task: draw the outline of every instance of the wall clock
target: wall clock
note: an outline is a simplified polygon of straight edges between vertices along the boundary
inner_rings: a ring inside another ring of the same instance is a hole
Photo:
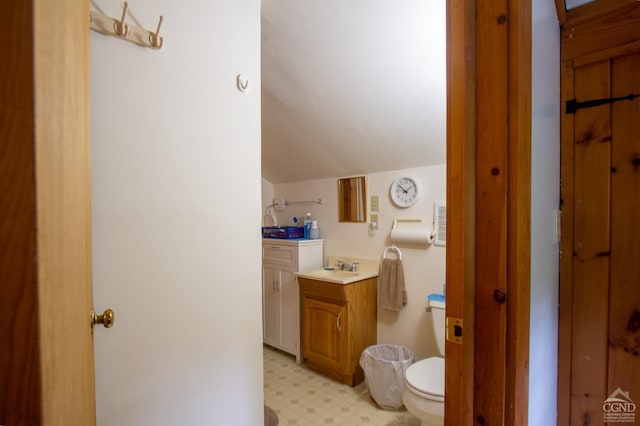
[[[414,204],[417,200],[419,193],[418,185],[416,180],[410,177],[403,176],[393,181],[390,188],[390,196],[393,203],[398,207],[405,208]]]

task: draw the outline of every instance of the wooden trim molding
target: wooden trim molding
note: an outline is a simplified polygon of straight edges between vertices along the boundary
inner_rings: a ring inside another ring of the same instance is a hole
[[[531,0],[453,0],[448,2],[447,33],[448,38],[447,57],[448,87],[447,126],[448,137],[447,192],[449,234],[447,244],[447,316],[463,318],[464,336],[462,345],[446,342],[445,417],[446,425],[477,424],[525,425],[528,417],[528,387],[530,260],[531,62]]]
[[[637,0],[596,0],[591,2],[567,11],[566,12],[566,21],[564,24],[568,26],[577,25],[583,22],[595,19],[599,19],[611,12],[627,6],[633,5]],[[564,2],[564,0],[556,0],[557,2],[561,1]]]
[[[640,49],[640,40],[625,44],[616,46],[595,52],[587,54],[583,56],[577,57],[570,61],[566,61],[566,63],[573,62],[573,68],[577,68],[600,61],[607,60],[614,57],[637,53]]]
[[[558,341],[558,388],[557,421],[558,425],[570,424],[571,393],[571,365],[572,355],[571,351],[572,329],[572,296],[573,264],[573,204],[573,173],[574,153],[573,148],[574,132],[574,114],[562,114],[561,123],[561,212],[561,224],[562,234],[560,249],[563,254],[560,258],[559,318]],[[561,105],[565,104],[567,100],[573,98],[574,91],[573,65],[570,60],[561,65]]]
[[[478,424],[505,425],[506,381],[506,355],[507,312],[511,299],[507,279],[507,244],[508,130],[508,82],[509,38],[507,22],[509,18],[507,0],[479,0],[477,4],[477,36],[476,41],[477,51],[476,82],[477,86],[476,139],[476,191],[475,324],[474,333],[476,344],[474,350],[474,417]]]
[[[605,2],[599,1],[571,11],[561,32],[561,61],[570,60],[600,51],[628,44],[640,40],[640,2],[625,0],[613,0]]]
[[[567,12],[566,9],[565,0],[555,0],[556,10],[559,24],[561,26],[565,24],[567,18],[566,17]]]
[[[464,339],[462,345],[446,342],[445,401],[445,420],[447,425],[473,425],[474,356],[475,280],[475,158],[476,132],[475,128],[476,98],[475,0],[453,0],[447,2],[447,191],[447,216],[448,230],[446,252],[446,269],[447,295],[446,316],[464,319]]]
[[[528,415],[530,308],[531,207],[531,134],[532,28],[531,1],[510,0],[508,5],[510,20],[508,37],[510,42],[508,53],[508,142],[507,151],[508,169],[507,224],[507,341],[506,372],[506,425],[527,425]]]
[[[94,375],[93,338],[89,321],[92,304],[91,240],[89,54],[89,34],[87,26],[89,3],[83,0],[34,0],[33,24],[35,36],[34,63],[35,152],[36,180],[39,337],[43,426],[89,426],[95,423],[96,409]]]
[[[32,1],[16,2],[1,2],[0,11],[0,24],[6,33],[7,41],[0,44],[0,99],[0,132],[3,138],[0,147],[0,254],[0,349],[0,425],[39,425],[42,419],[40,387],[39,349],[37,344],[38,336],[36,237],[36,199],[34,130],[35,126],[33,81],[34,73],[32,66],[33,46]]]

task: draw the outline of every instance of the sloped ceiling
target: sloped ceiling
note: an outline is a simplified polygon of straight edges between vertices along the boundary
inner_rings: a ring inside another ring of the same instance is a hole
[[[262,176],[273,184],[378,172],[445,163],[446,159],[446,0],[262,0]]]

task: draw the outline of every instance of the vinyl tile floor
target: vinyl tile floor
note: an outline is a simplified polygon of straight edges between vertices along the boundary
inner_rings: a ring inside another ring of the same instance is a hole
[[[318,425],[347,426],[355,425],[376,426],[420,426],[420,421],[404,408],[396,411],[380,409],[370,396],[366,383],[353,387],[343,384],[319,374],[295,362],[295,357],[264,345],[263,353],[264,363],[264,393],[265,403],[275,411],[279,418],[279,426],[314,426]]]

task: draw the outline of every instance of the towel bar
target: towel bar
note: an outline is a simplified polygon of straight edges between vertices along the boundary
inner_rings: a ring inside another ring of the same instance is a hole
[[[383,253],[383,259],[386,258],[387,253],[390,251],[390,250],[395,252],[399,260],[402,260],[402,253],[400,249],[397,246],[393,245],[386,248]]]

